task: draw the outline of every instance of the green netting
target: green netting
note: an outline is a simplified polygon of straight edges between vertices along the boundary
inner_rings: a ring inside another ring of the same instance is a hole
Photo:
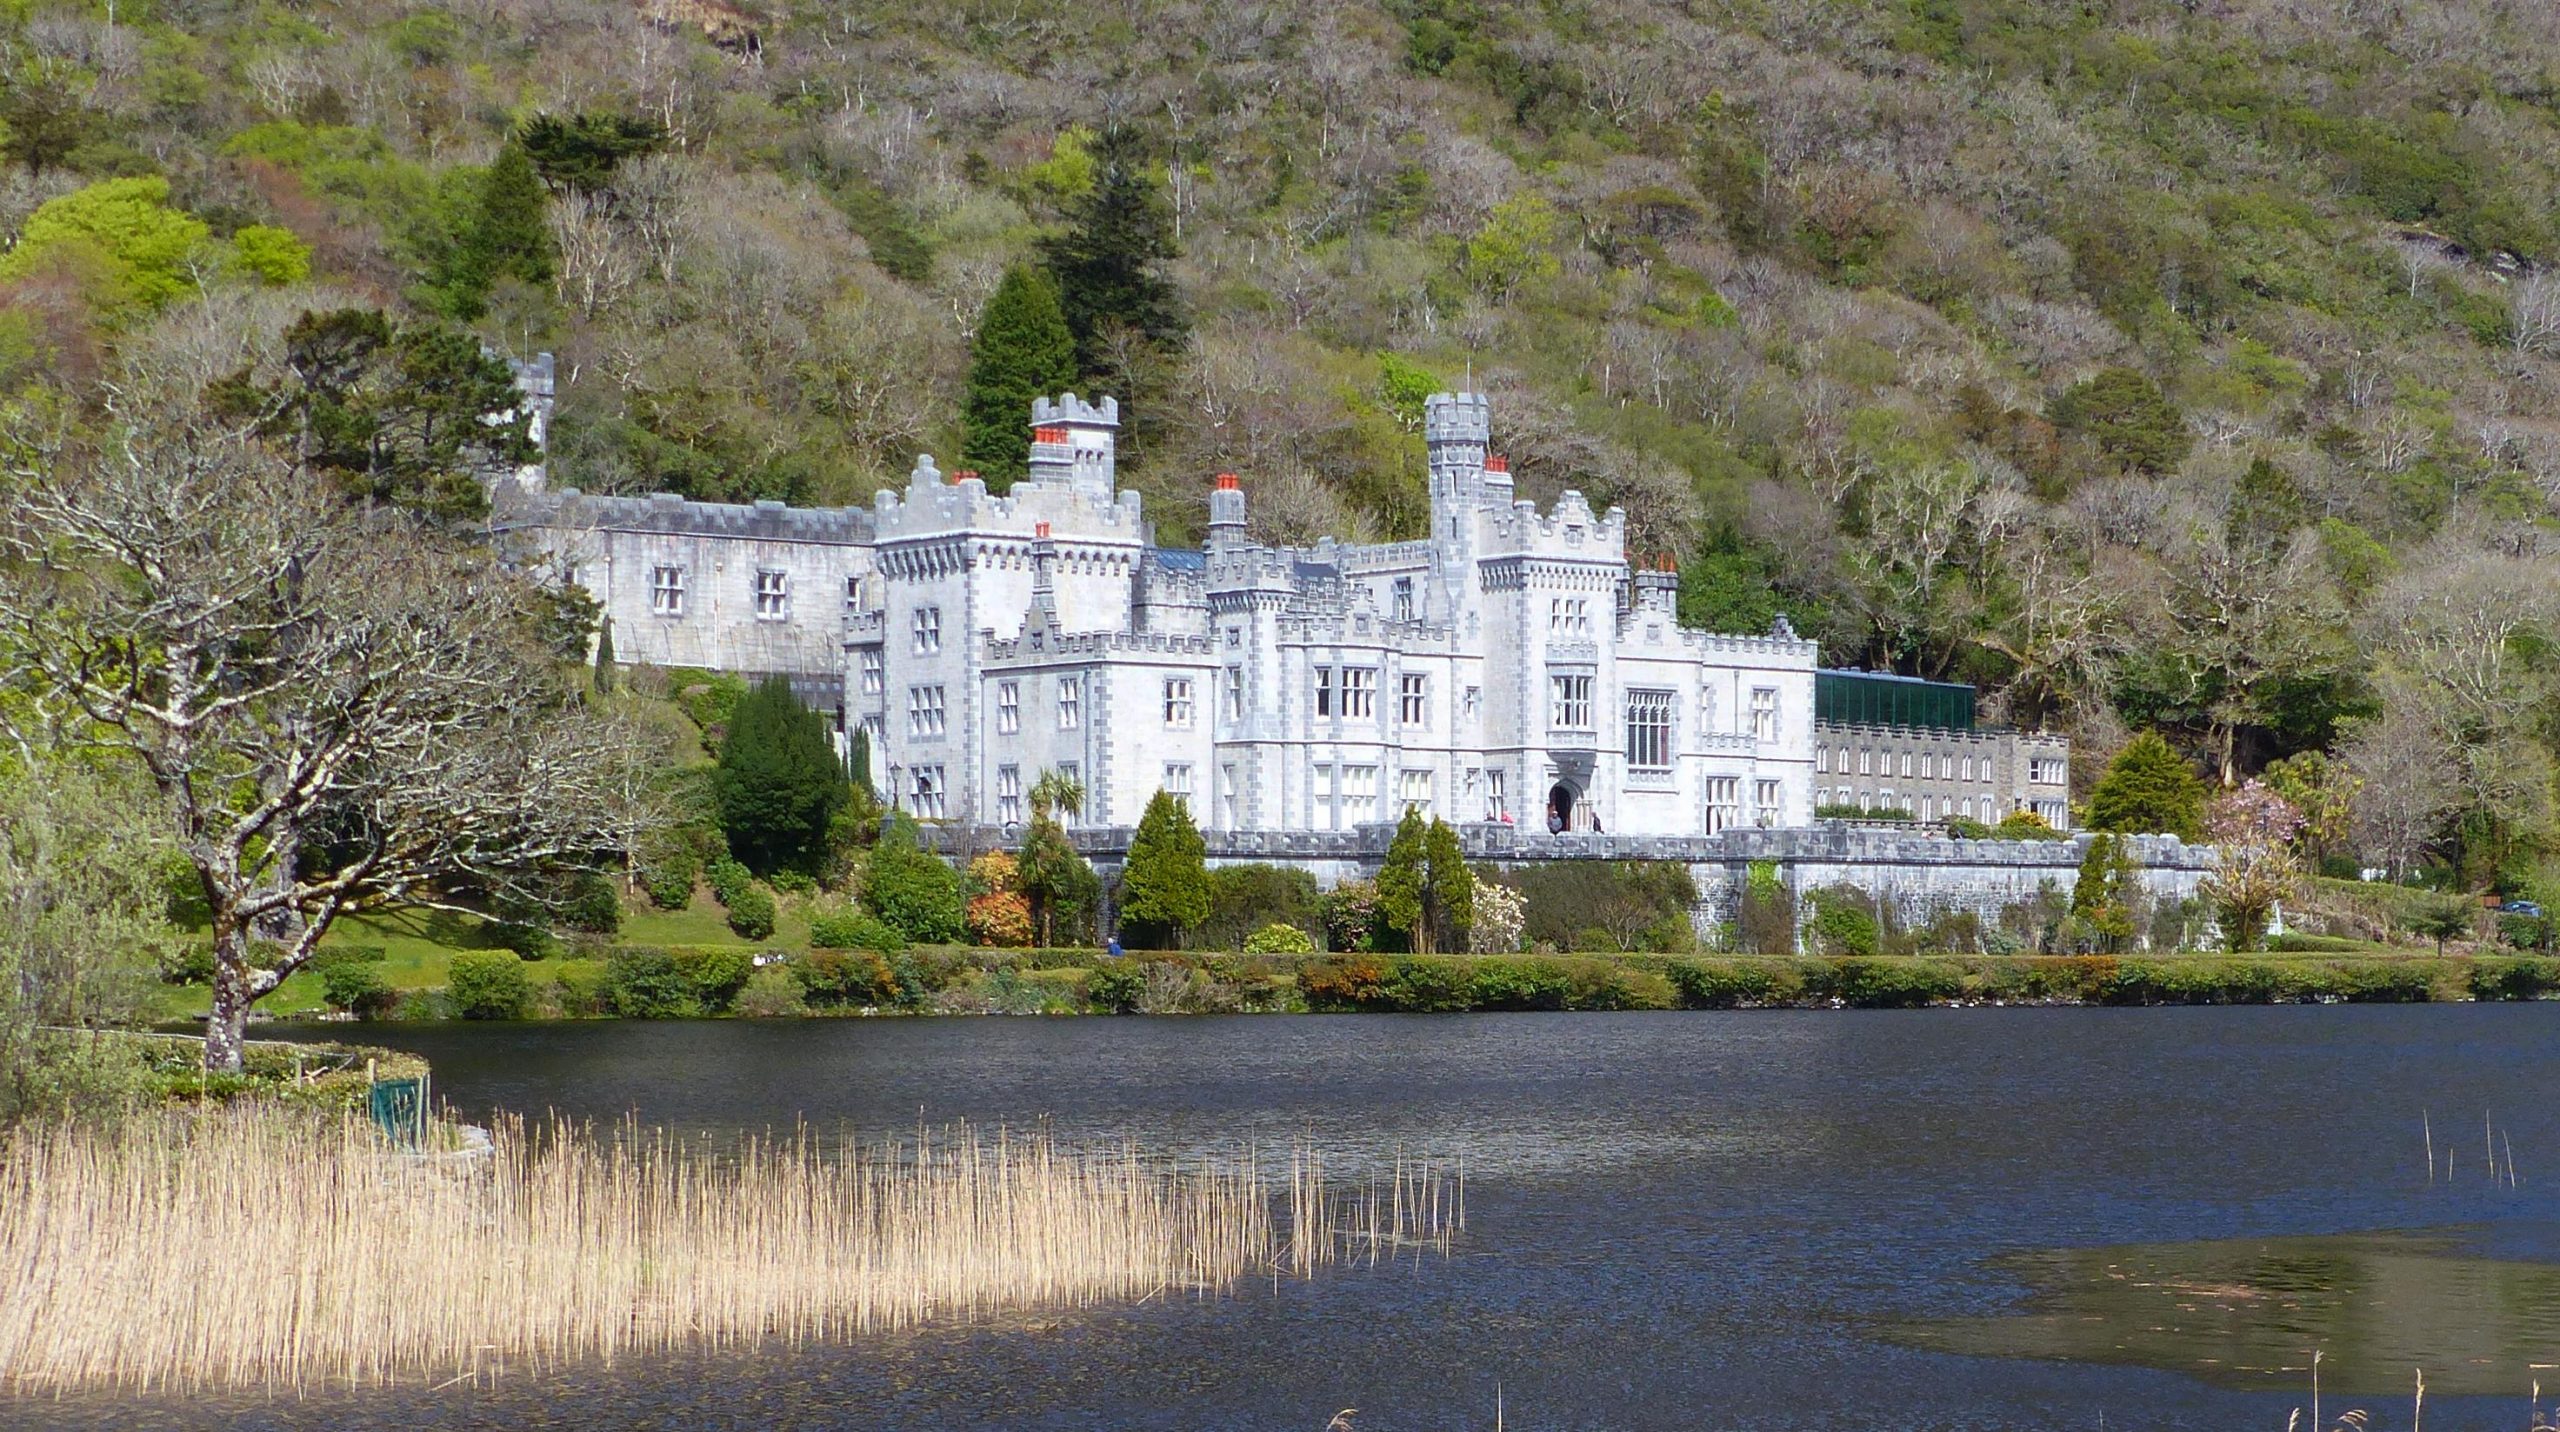
[[[1976,693],[1971,686],[1959,683],[1933,682],[1888,674],[1857,671],[1820,670],[1815,674],[1816,719],[1827,722],[1964,730],[1974,729]]]
[[[379,1081],[370,1088],[369,1115],[386,1136],[400,1143],[413,1145],[421,1140],[424,1124],[424,1103],[422,1081],[417,1079]]]

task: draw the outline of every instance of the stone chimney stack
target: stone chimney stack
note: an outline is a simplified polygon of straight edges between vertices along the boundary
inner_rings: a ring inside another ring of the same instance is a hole
[[[1209,547],[1212,552],[1238,549],[1245,545],[1247,524],[1245,498],[1236,475],[1232,473],[1217,474],[1209,500]]]
[[[1678,585],[1676,563],[1669,553],[1658,553],[1633,575],[1636,611],[1676,617]]]

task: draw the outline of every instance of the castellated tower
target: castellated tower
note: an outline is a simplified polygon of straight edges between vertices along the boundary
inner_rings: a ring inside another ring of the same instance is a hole
[[[1435,536],[1443,526],[1444,516],[1472,510],[1477,504],[1480,477],[1484,470],[1490,439],[1490,401],[1481,394],[1438,393],[1425,399],[1424,428],[1430,474],[1430,497],[1434,513]]]
[[[1070,486],[1086,496],[1108,504],[1116,490],[1115,461],[1117,418],[1117,398],[1105,396],[1089,404],[1070,391],[1055,399],[1035,398],[1032,407],[1033,441],[1030,454],[1028,481]]]

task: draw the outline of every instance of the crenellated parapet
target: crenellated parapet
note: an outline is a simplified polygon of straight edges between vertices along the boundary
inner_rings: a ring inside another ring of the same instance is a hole
[[[1042,663],[1064,660],[1097,659],[1126,655],[1207,659],[1213,654],[1212,641],[1204,634],[1177,632],[1149,631],[1141,632],[1090,632],[1049,634],[1042,637],[993,638],[986,643],[986,655],[990,664],[1015,661]]]
[[[971,473],[942,474],[929,454],[919,456],[903,491],[881,490],[874,498],[868,523],[883,546],[961,532],[1002,532],[1027,544],[1044,521],[1060,533],[1062,544],[1078,540],[1135,547],[1145,534],[1142,497],[1138,492],[1100,493],[1085,488],[1020,482],[1005,494],[992,494],[983,479]]]
[[[872,516],[858,508],[803,508],[769,500],[743,504],[700,502],[664,492],[641,497],[587,494],[572,486],[551,492],[529,491],[514,493],[493,515],[493,524],[501,529],[543,527],[571,530],[619,531],[660,535],[858,546],[874,540]]]
[[[1677,630],[1683,651],[1699,657],[1744,662],[1755,665],[1773,663],[1811,665],[1818,653],[1818,643],[1795,635],[1791,628],[1762,635],[1725,633],[1682,627]]]
[[[1626,513],[1622,508],[1612,507],[1604,514],[1595,514],[1581,492],[1569,489],[1560,495],[1548,513],[1540,514],[1533,503],[1525,499],[1512,503],[1508,509],[1489,515],[1486,551],[1491,554],[1517,553],[1587,562],[1598,561],[1624,567]]]

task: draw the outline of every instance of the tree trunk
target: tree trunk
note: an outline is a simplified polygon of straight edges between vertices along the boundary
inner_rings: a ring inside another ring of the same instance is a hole
[[[203,1066],[208,1073],[237,1072],[242,1066],[244,1026],[252,998],[244,943],[234,934],[230,939],[233,949],[226,959],[218,936],[211,1011],[207,1021]]]

